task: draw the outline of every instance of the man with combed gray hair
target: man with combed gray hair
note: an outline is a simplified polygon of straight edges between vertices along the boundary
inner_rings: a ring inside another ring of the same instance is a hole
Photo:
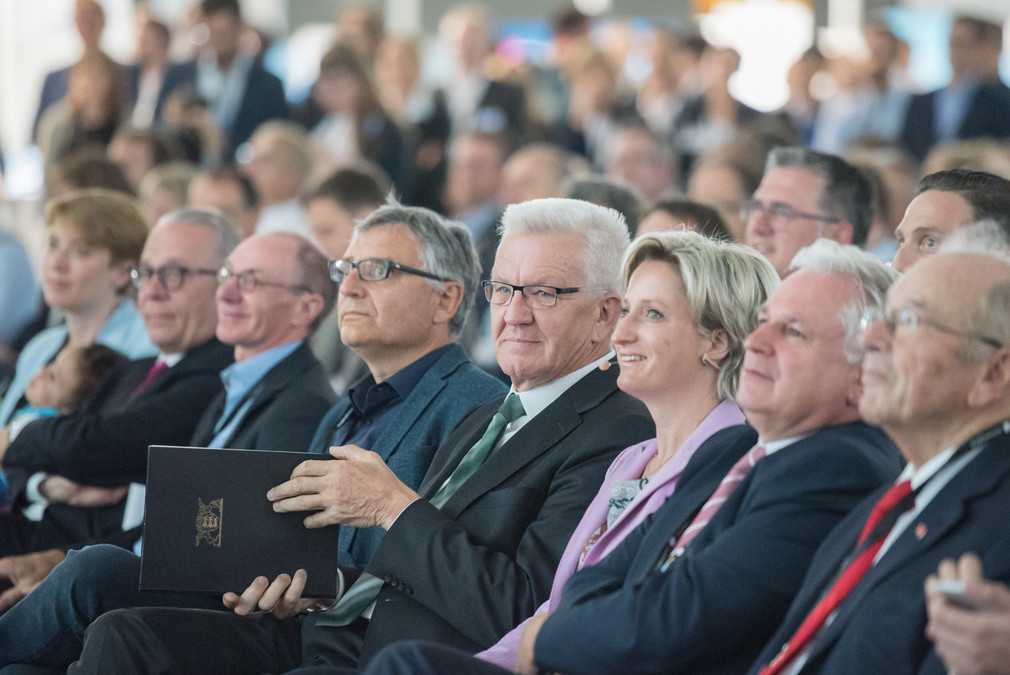
[[[623,220],[612,210],[572,200],[542,200],[508,207],[491,278],[483,282],[499,363],[513,384],[508,398],[479,407],[464,418],[438,450],[417,493],[398,480],[377,455],[349,445],[330,449],[340,462],[306,462],[268,495],[277,511],[316,511],[305,520],[310,527],[338,523],[386,530],[365,572],[354,584],[345,569],[345,592],[334,606],[298,621],[283,621],[315,603],[299,596],[304,583],[251,586],[244,595],[230,598],[237,613],[137,609],[103,615],[90,629],[78,671],[99,672],[103,663],[115,662],[122,672],[147,672],[168,657],[183,671],[287,671],[302,665],[355,666],[389,643],[418,637],[474,651],[490,646],[521,616],[530,614],[548,595],[552,578],[566,542],[619,450],[655,435],[654,426],[643,404],[616,389],[616,371],[599,368],[611,359],[610,335],[620,309],[618,289],[621,257],[628,240]],[[395,274],[397,282],[422,282],[434,272],[417,277],[420,258],[394,266],[369,263],[375,253],[364,244],[378,245],[392,228],[384,226],[362,232],[337,268],[343,278],[341,299],[349,282]],[[325,489],[318,475],[325,467],[338,478]],[[257,608],[272,613],[240,616]],[[371,323],[348,314],[346,322]],[[346,311],[364,309],[352,303]]]

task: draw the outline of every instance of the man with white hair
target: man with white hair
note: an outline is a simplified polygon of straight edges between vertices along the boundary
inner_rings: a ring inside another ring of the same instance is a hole
[[[344,525],[381,527],[386,532],[362,575],[353,583],[345,569],[343,597],[329,609],[286,621],[316,602],[301,597],[305,576],[277,580],[267,588],[255,583],[228,603],[236,612],[136,609],[106,614],[91,626],[76,672],[98,672],[109,662],[121,673],[157,671],[169,663],[179,672],[282,672],[304,665],[356,666],[389,642],[422,638],[474,651],[490,646],[522,616],[529,615],[548,596],[553,574],[568,539],[618,451],[656,433],[645,406],[616,388],[616,372],[599,368],[611,358],[610,335],[621,308],[618,293],[620,262],[629,237],[622,219],[613,210],[574,200],[548,199],[510,206],[502,218],[502,237],[490,279],[484,282],[498,362],[513,384],[508,398],[480,407],[463,419],[438,450],[417,493],[399,481],[377,456],[352,445],[333,448],[330,453],[342,462],[304,462],[288,481],[267,493],[277,511],[312,511],[306,526]],[[369,273],[365,259],[351,262],[360,275]]]

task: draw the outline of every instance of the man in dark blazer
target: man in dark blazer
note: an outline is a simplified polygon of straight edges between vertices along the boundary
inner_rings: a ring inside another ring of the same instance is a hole
[[[170,97],[176,92],[185,93],[186,89],[205,100],[212,115],[226,135],[227,143],[225,158],[230,159],[237,148],[248,139],[261,123],[271,119],[288,119],[290,115],[281,81],[265,69],[260,61],[242,52],[239,41],[243,23],[238,0],[203,0],[201,4],[202,18],[208,30],[208,46],[197,59],[179,64],[168,71],[163,87]]]
[[[345,311],[359,311],[366,296],[381,314],[402,322],[413,321],[427,327],[393,346],[388,340],[396,331],[371,332],[348,326],[344,338],[362,353],[374,373],[357,384],[324,415],[312,399],[316,390],[330,392],[321,368],[301,341],[323,316],[305,310],[329,308],[336,288],[330,279],[325,258],[301,237],[283,233],[255,236],[242,242],[225,265],[230,279],[253,273],[262,284],[242,290],[238,283],[223,282],[218,294],[218,333],[222,340],[235,343],[238,363],[250,363],[249,352],[280,342],[298,346],[250,389],[255,400],[233,434],[229,432],[229,414],[223,394],[207,411],[193,439],[193,444],[276,450],[311,448],[311,452],[324,453],[335,439],[371,438],[370,447],[409,485],[418,485],[436,447],[474,405],[500,397],[506,387],[470,364],[453,340],[477,288],[476,260],[463,227],[449,227],[438,216],[415,209],[388,206],[360,225],[350,252],[356,256],[385,255],[414,264],[430,256],[466,287],[465,299],[458,295],[456,315],[440,311],[438,320],[421,320],[420,313],[434,310],[413,293],[411,316],[388,299],[404,299],[404,288],[344,280],[339,304]],[[110,609],[138,606],[220,607],[220,602],[187,594],[138,593],[139,557],[115,546],[95,546],[76,552],[34,591],[0,620],[0,643],[10,646],[0,658],[0,667],[13,663],[65,668],[79,656],[83,633],[92,620]],[[344,527],[339,533],[338,557],[349,566],[363,568],[381,538],[381,530]],[[378,408],[370,403],[390,387],[403,397]],[[417,278],[420,297],[439,292]],[[409,363],[384,379],[382,374],[403,360]],[[376,249],[375,233],[385,240]],[[307,361],[313,364],[308,371],[300,366]]]
[[[927,637],[924,583],[943,559],[955,559],[970,550],[979,554],[987,574],[1004,583],[1010,580],[1010,560],[1001,532],[1010,504],[1010,379],[1006,350],[1010,337],[1003,319],[1010,285],[1010,263],[992,254],[945,252],[915,263],[890,291],[885,317],[868,324],[860,409],[867,420],[882,427],[895,441],[909,463],[895,485],[909,481],[914,498],[891,510],[897,520],[880,536],[881,546],[864,574],[805,643],[796,639],[799,627],[848,562],[881,492],[870,497],[837,527],[818,552],[787,616],[750,672],[798,673],[946,673]],[[797,645],[777,658],[787,640]]]
[[[960,16],[953,21],[950,37],[950,62],[952,74],[950,84],[939,90],[912,96],[909,102],[900,134],[901,145],[920,163],[936,144],[975,138],[1010,139],[1010,90],[996,77],[978,71],[978,49],[983,48],[989,31],[995,30],[1001,39],[1001,27],[972,17]],[[956,117],[944,114],[943,107],[954,109]]]
[[[694,538],[684,545],[682,536],[701,511],[689,492],[677,492],[647,521],[598,564],[578,571],[566,585],[556,612],[530,622],[519,646],[517,672],[610,673],[733,673],[747,667],[787,608],[819,542],[859,499],[892,479],[900,467],[897,452],[883,434],[860,422],[857,408],[859,385],[858,309],[878,306],[894,274],[863,252],[823,240],[796,256],[793,272],[773,294],[759,315],[759,327],[748,337],[737,401],[758,433],[765,456],[747,454],[753,466]],[[416,643],[387,651],[373,661],[368,673],[502,673],[499,667]]]
[[[488,289],[497,357],[513,388],[522,407],[511,423],[495,402],[468,415],[439,449],[417,494],[399,482],[377,457],[354,446],[331,449],[342,462],[307,462],[294,472],[294,478],[269,493],[277,511],[316,511],[305,519],[309,527],[334,523],[381,527],[387,531],[365,571],[382,584],[370,619],[349,614],[350,625],[338,628],[341,618],[329,610],[294,619],[288,618],[315,603],[300,597],[304,576],[289,583],[253,586],[231,600],[237,614],[136,609],[106,614],[91,626],[77,669],[90,672],[111,658],[123,672],[142,672],[171,658],[181,670],[283,671],[305,664],[351,665],[392,641],[423,637],[473,650],[486,647],[545,599],[562,548],[618,450],[655,432],[644,406],[617,390],[614,373],[598,369],[609,358],[609,336],[620,306],[616,289],[621,254],[628,241],[625,225],[616,212],[574,200],[539,200],[509,207],[503,218],[503,236]],[[473,457],[481,450],[490,451],[483,463]],[[588,230],[601,242],[590,249]],[[495,434],[484,438],[493,417]],[[269,612],[242,616],[257,608]]]

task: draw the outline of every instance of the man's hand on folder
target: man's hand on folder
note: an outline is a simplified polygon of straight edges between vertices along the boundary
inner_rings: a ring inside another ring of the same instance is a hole
[[[311,511],[319,512],[304,518],[305,527],[316,528],[334,524],[341,524],[359,527],[379,526],[388,529],[399,514],[411,503],[419,498],[415,492],[401,482],[376,453],[364,450],[354,445],[330,447],[330,455],[341,461],[311,460],[303,462],[294,469],[290,480],[270,490],[267,495],[276,512]]]
[[[229,592],[221,596],[224,605],[240,615],[246,615],[256,611],[271,613],[277,618],[282,620],[294,616],[319,602],[314,599],[301,598],[307,578],[305,570],[299,568],[293,576],[286,574],[279,575],[272,583],[264,576],[257,577],[241,595]]]

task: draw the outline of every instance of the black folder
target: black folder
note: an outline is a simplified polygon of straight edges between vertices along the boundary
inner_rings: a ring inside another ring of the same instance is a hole
[[[164,446],[149,446],[149,452],[140,590],[198,592],[219,594],[228,591],[240,593],[259,575],[272,580],[280,573],[293,574],[299,567],[308,571],[304,597],[335,597],[337,585],[337,525],[310,530],[302,524],[307,512],[275,513],[266,495],[269,489],[288,480],[293,469],[308,458],[327,462],[327,456],[302,453]]]

